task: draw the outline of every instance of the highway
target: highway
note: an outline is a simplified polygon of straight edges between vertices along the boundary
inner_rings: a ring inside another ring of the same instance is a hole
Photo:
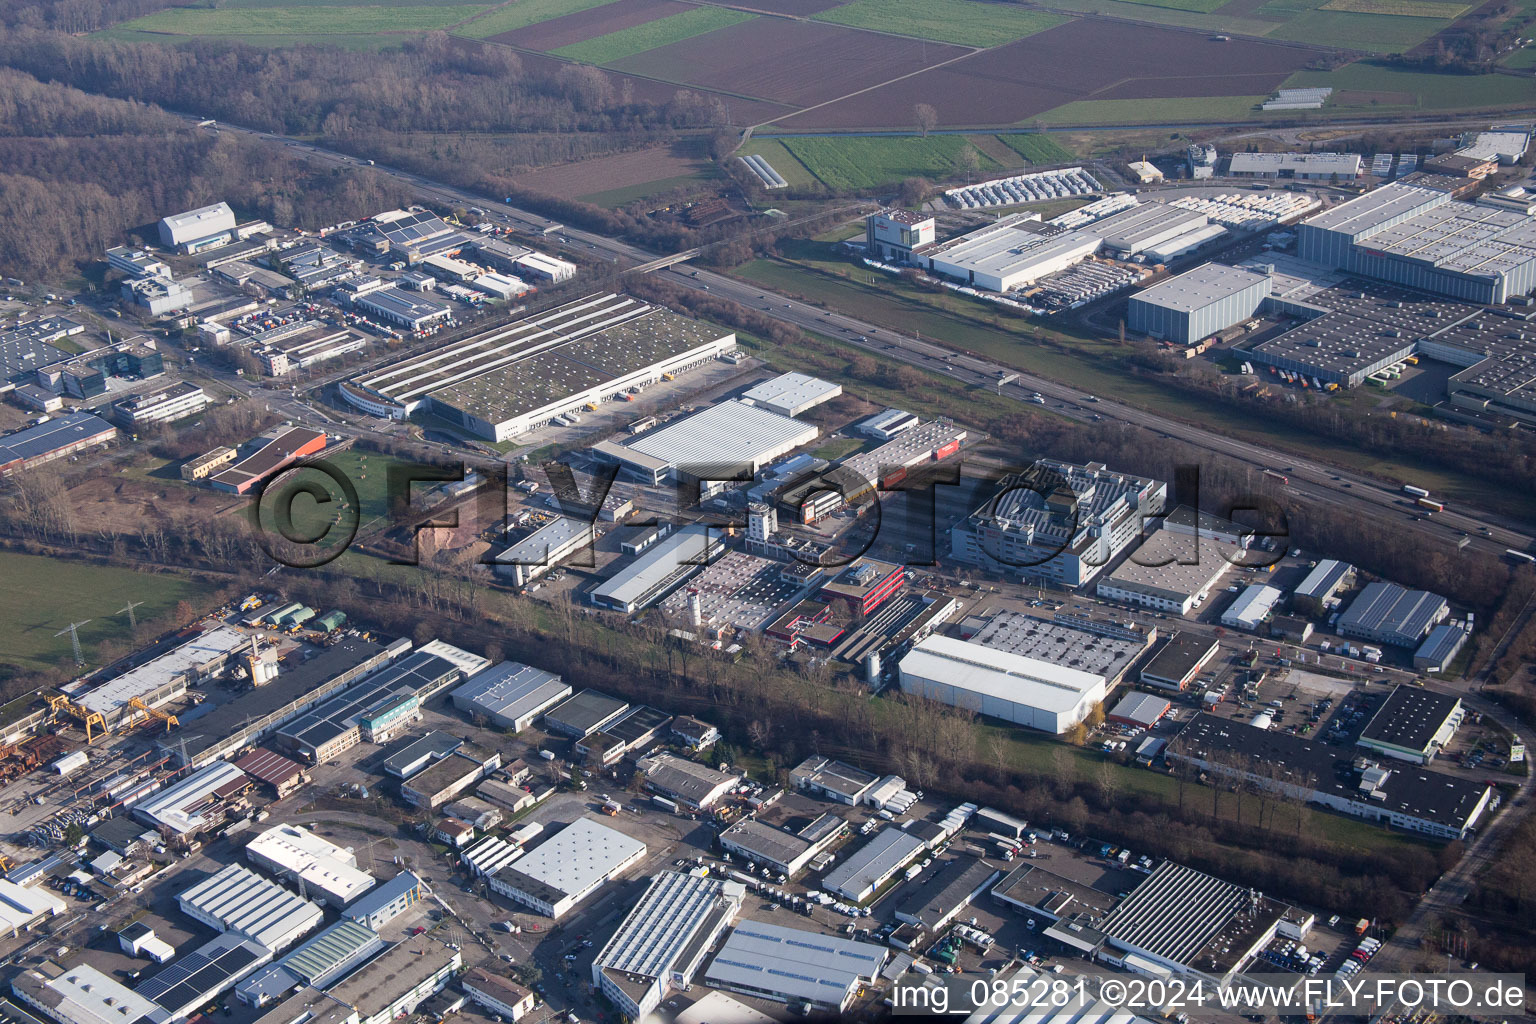
[[[552,247],[595,255],[627,268],[657,265],[653,272],[672,283],[727,298],[799,328],[829,335],[878,355],[971,385],[992,387],[1003,374],[1017,374],[1016,379],[996,391],[1027,404],[1036,392],[1045,397],[1053,411],[1079,420],[1094,417],[1135,425],[1203,450],[1288,476],[1284,492],[1336,508],[1341,515],[1364,515],[1388,521],[1438,544],[1453,544],[1466,533],[1470,548],[1496,554],[1507,548],[1527,549],[1534,539],[1525,524],[1483,512],[1453,509],[1422,519],[1397,487],[1303,456],[1236,438],[1085,392],[1048,379],[954,351],[928,341],[896,333],[842,313],[826,310],[705,269],[684,269],[686,264],[659,266],[669,260],[620,240],[565,225],[547,235]],[[537,235],[558,225],[549,218],[405,171],[371,164],[373,170],[410,186],[421,198],[457,207],[479,206],[492,220]],[[214,130],[231,131],[295,148],[315,159],[361,167],[369,162],[304,142],[222,123]],[[182,115],[195,124],[200,118]]]

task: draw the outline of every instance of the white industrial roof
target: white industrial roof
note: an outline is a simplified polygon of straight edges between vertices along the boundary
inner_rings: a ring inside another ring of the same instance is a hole
[[[572,688],[556,674],[516,662],[505,661],[474,676],[467,682],[452,692],[451,697],[458,704],[471,703],[489,713],[512,719],[518,719],[529,713],[549,706],[554,702],[571,693]]]
[[[781,454],[816,439],[818,428],[764,408],[737,401],[725,401],[646,433],[626,447],[664,460],[671,466],[708,466],[750,464],[754,472],[764,463]]]
[[[593,524],[567,516],[557,516],[550,522],[493,556],[496,563],[538,566],[546,565],[563,557],[568,545],[592,540],[594,536]]]
[[[131,1024],[142,1019],[153,1021],[168,1021],[171,1015],[155,1002],[132,991],[111,977],[84,962],[65,969],[59,976],[40,982],[60,1000],[53,1010],[57,1017],[81,1024]],[[34,980],[43,977],[37,972],[29,972]]]
[[[268,880],[239,864],[232,864],[182,893],[178,898],[183,903],[220,922],[225,930],[238,932],[271,949],[279,950],[293,938],[320,923],[324,914],[317,905]]]
[[[1102,242],[1101,236],[1085,231],[1072,231],[1054,235],[1035,234],[1006,223],[1000,227],[979,230],[936,249],[925,251],[922,255],[940,263],[962,270],[1006,277],[1027,273],[1031,268],[1052,265],[1060,259],[1096,252]]]
[[[1267,585],[1250,585],[1242,591],[1222,617],[1223,623],[1238,624],[1251,628],[1261,622],[1283,596],[1283,592],[1275,587]]]
[[[484,670],[491,665],[490,659],[464,650],[441,640],[435,639],[417,648],[415,654],[430,654],[444,659],[459,668],[467,677]]]
[[[720,905],[728,884],[741,891],[740,883],[727,883],[720,879],[694,876],[675,871],[663,871],[655,876],[647,890],[597,956],[595,963],[598,968],[615,970],[652,979],[664,978]]]
[[[1350,177],[1358,176],[1361,165],[1361,158],[1358,154],[1346,153],[1233,153],[1231,160],[1231,173],[1277,173],[1286,171],[1305,174],[1337,174]]]
[[[709,527],[695,523],[654,544],[626,568],[621,570],[593,591],[594,597],[625,605],[638,603],[670,575],[687,566],[705,564],[711,549],[719,547],[719,537],[711,538]]]
[[[1085,693],[1106,684],[1103,676],[943,636],[930,636],[915,647],[902,660],[899,667],[903,673],[940,681],[955,687],[1050,712],[1069,712],[1078,706]]]
[[[247,856],[260,856],[310,886],[334,895],[346,903],[371,887],[375,881],[369,873],[357,868],[354,854],[297,825],[281,824],[264,831],[246,846]]]
[[[1061,999],[1050,986],[1040,982],[1041,976],[1029,967],[1022,967],[1007,981],[1007,992],[1018,993],[1016,997],[988,1002],[984,1007],[973,1011],[962,1024],[1080,1024],[1147,1024],[1144,1020],[1129,1011],[1091,997]]]
[[[823,878],[823,885],[830,891],[839,892],[852,898],[862,898],[863,891],[876,885],[904,862],[925,848],[923,840],[893,825],[887,825]]]
[[[1240,293],[1267,280],[1267,276],[1248,269],[1210,263],[1165,280],[1134,295],[1132,299],[1176,311],[1186,312],[1202,309],[1217,301]]]
[[[517,861],[515,871],[565,894],[581,893],[606,876],[615,866],[645,852],[645,843],[585,817],[576,820]]]
[[[23,886],[9,880],[0,880],[0,930],[20,931],[41,916],[57,914],[67,909],[66,904],[43,886],[29,887]]]
[[[487,836],[479,842],[472,845],[462,854],[464,860],[477,875],[488,876],[494,874],[523,855],[524,849],[520,846],[515,846],[495,836]]]
[[[171,215],[161,221],[175,232],[185,228],[196,227],[206,222],[217,222],[224,218],[234,219],[233,210],[224,201],[211,205]]]
[[[722,946],[706,974],[706,979],[727,984],[736,983],[753,988],[840,1006],[855,986],[873,979],[885,963],[886,949],[872,944],[749,920],[737,926]]]
[[[765,407],[792,415],[806,408],[828,401],[842,394],[842,385],[796,372],[789,372],[754,386],[743,393],[742,397]]]
[[[229,783],[246,779],[245,773],[228,762],[217,761],[200,770],[158,793],[152,794],[135,804],[132,808],[135,814],[159,826],[166,826],[178,834],[185,835],[201,829],[207,821],[203,811],[213,793]]]
[[[229,627],[219,626],[89,691],[76,699],[76,703],[88,710],[109,714],[116,712],[134,697],[142,697],[186,674],[228,656],[250,640],[243,634]]]

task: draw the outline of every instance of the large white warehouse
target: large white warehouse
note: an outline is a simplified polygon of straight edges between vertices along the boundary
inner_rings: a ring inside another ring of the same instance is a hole
[[[591,296],[424,351],[342,383],[338,392],[350,404],[372,415],[401,420],[423,407],[485,440],[504,441],[549,423],[556,418],[685,371],[735,349],[736,335],[625,295],[607,294]]]
[[[977,231],[919,253],[931,271],[965,282],[977,288],[998,292],[1027,288],[1036,281],[1074,265],[1098,250],[1102,242],[1100,237],[1087,231],[1074,231],[1048,236],[1023,230],[1018,224],[1005,221],[998,225]]]
[[[989,716],[1055,734],[1063,733],[1085,719],[1094,706],[1106,699],[1107,681],[1103,676],[942,636],[930,636],[911,650],[898,664],[902,691]]]

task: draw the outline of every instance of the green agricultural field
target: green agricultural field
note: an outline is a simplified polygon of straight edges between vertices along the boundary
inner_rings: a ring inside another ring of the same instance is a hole
[[[181,9],[162,11],[126,23],[120,27],[124,31],[163,35],[231,37],[365,35],[418,33],[445,28],[484,10],[484,5],[406,6],[316,6],[295,7],[204,9]]]
[[[815,20],[955,44],[982,47],[999,46],[1043,31],[1067,21],[1064,17],[1004,5],[963,0],[856,0],[812,16]]]
[[[1496,74],[1476,75],[1441,74],[1403,70],[1375,61],[1361,61],[1330,72],[1303,71],[1291,76],[1285,83],[1286,87],[1329,86],[1334,87],[1333,106],[1340,109],[1369,109],[1403,107],[1431,110],[1448,110],[1497,107],[1528,106],[1536,102],[1536,80],[1520,76]]]
[[[456,28],[455,34],[473,38],[485,38],[563,16],[606,5],[617,0],[515,0],[490,10],[485,15]]]
[[[801,188],[815,186],[818,182],[814,175],[778,139],[764,139],[754,138],[741,148],[740,155],[755,155],[763,157],[791,186]]]
[[[964,173],[959,161],[962,151],[972,144],[962,135],[931,135],[926,137],[910,136],[848,137],[786,137],[779,141],[827,187],[837,190],[859,190],[899,181],[907,177],[918,176],[938,180]],[[996,161],[978,150],[979,170],[985,172],[1001,169]]]
[[[1066,163],[1075,159],[1072,153],[1061,146],[1047,135],[1039,133],[1027,134],[1001,134],[997,136],[1003,143],[1030,163],[1040,165]]]
[[[699,7],[640,25],[610,33],[557,49],[552,53],[570,60],[601,65],[676,42],[702,35],[753,19],[755,15],[720,8]]]
[[[1536,46],[1532,46],[1513,51],[1500,61],[1500,65],[1513,69],[1527,69],[1536,68]]]
[[[132,639],[128,618],[118,612],[130,601],[144,602],[134,610],[142,629],[171,613],[182,599],[200,607],[209,588],[181,577],[6,552],[0,554],[0,576],[7,584],[0,588],[0,666],[11,665],[29,670],[55,667],[71,658],[70,636],[53,636],[72,622],[92,620],[78,631],[87,661],[96,666],[95,647],[104,641],[127,642]]]
[[[1226,32],[1262,36],[1274,30],[1276,21],[1223,13],[1219,7],[1208,13],[1205,8],[1183,5],[1176,7],[1134,2],[1130,0],[1053,0],[1051,7],[1078,12],[1103,14],[1135,21],[1192,28],[1208,32]]]
[[[1146,6],[1197,13],[1211,13],[1226,4],[1230,0],[1124,0],[1126,2],[1141,6]]]
[[[1367,14],[1318,9],[1297,16],[1269,33],[1269,38],[1321,45],[1335,46],[1378,53],[1401,53],[1410,50],[1451,23],[1449,19]]]
[[[1191,123],[1255,119],[1263,115],[1258,107],[1265,97],[1246,96],[1242,97],[1220,97],[1096,100],[1076,101],[1048,111],[1032,120],[1047,124],[1092,124]]]

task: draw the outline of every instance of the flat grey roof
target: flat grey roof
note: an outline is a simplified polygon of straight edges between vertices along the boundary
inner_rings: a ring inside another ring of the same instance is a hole
[[[1335,206],[1304,221],[1304,226],[1348,233],[1357,239],[1367,236],[1389,221],[1399,217],[1406,217],[1449,201],[1449,195],[1441,191],[1408,184],[1392,183]]]
[[[626,447],[662,460],[671,466],[738,464],[749,463],[756,469],[762,463],[816,438],[820,432],[817,427],[766,408],[732,400],[719,403],[684,418],[647,432]]]
[[[840,1007],[852,989],[862,981],[873,980],[886,960],[886,950],[872,944],[753,921],[739,923],[724,943],[706,973],[706,980],[764,990]]]
[[[824,877],[823,886],[831,891],[840,892],[853,898],[862,898],[862,890],[876,885],[897,868],[926,847],[921,840],[892,825],[886,825],[851,855]]]
[[[558,674],[516,662],[504,661],[475,675],[451,693],[452,700],[460,706],[469,703],[491,714],[515,720],[572,691]]]
[[[1200,309],[1254,287],[1267,285],[1268,277],[1255,271],[1214,263],[1209,263],[1158,283],[1131,296],[1132,301],[1144,302],[1177,312],[1189,312]]]
[[[1254,941],[1288,909],[1246,887],[1219,879],[1183,865],[1164,861],[1103,919],[1100,926],[1105,935],[1117,944],[1199,970],[1223,973],[1247,953]]]
[[[1135,641],[1090,632],[1020,612],[1004,610],[995,614],[969,642],[990,648],[1080,670],[1104,677],[1110,681],[1116,680],[1147,647],[1145,635]]]
[[[628,707],[628,703],[591,689],[584,689],[546,712],[546,720],[563,724],[574,730],[589,732],[621,713]]]

